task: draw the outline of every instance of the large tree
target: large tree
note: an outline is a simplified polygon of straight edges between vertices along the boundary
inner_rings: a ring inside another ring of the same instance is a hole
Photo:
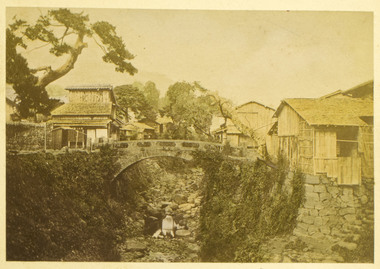
[[[169,87],[165,97],[166,106],[164,107],[165,114],[171,117],[176,128],[176,136],[186,138],[188,138],[189,130],[194,129],[196,133],[204,135],[211,136],[210,129],[213,116],[217,111],[212,99],[206,94],[208,91],[198,87],[198,83],[178,82]]]
[[[159,106],[160,91],[157,88],[155,83],[151,81],[147,81],[144,86],[144,88],[143,92],[149,105],[154,108],[156,112],[158,112]]]
[[[155,83],[151,81],[148,81],[144,84],[138,81],[136,81],[131,85],[134,87],[138,88],[144,95],[148,104],[154,109],[154,111],[158,113],[159,108],[159,104],[160,92],[157,88]]]
[[[128,84],[126,85],[117,86],[114,90],[118,104],[121,108],[126,114],[126,121],[130,120],[129,112],[132,111],[135,115],[137,119],[147,118],[151,120],[156,120],[156,114],[155,110],[151,107],[146,98],[143,92],[137,87],[133,85]]]
[[[90,23],[88,15],[72,12],[68,9],[57,9],[55,10],[50,10],[45,14],[41,14],[35,23],[31,24],[21,19],[14,18],[12,23],[6,28],[6,82],[12,84],[17,96],[17,100],[20,106],[22,115],[27,116],[31,112],[44,112],[49,106],[49,99],[45,87],[54,81],[62,77],[72,70],[82,52],[88,45],[86,40],[90,38],[94,40],[104,53],[103,61],[114,64],[117,72],[126,72],[132,75],[138,71],[130,62],[134,57],[127,49],[122,38],[116,34],[116,27],[105,21]],[[57,68],[53,69],[49,63],[45,63],[38,67],[30,69],[27,59],[23,57],[20,51],[28,48],[32,44],[36,44],[40,47],[48,47],[50,53],[57,57],[64,57],[66,58],[63,64]]]

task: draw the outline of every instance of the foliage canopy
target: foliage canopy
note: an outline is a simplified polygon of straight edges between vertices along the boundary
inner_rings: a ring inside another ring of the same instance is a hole
[[[145,95],[143,91],[139,90],[139,88],[133,85],[127,84],[128,85],[123,85],[115,87],[114,90],[118,104],[125,113],[128,121],[130,117],[129,112],[130,109],[134,113],[137,119],[147,118],[151,120],[156,120],[156,112],[154,108],[150,104]]]
[[[164,109],[164,113],[172,118],[174,124],[173,137],[186,138],[192,133],[192,130],[198,134],[210,136],[210,128],[213,116],[218,111],[211,97],[204,93],[207,91],[200,87],[198,83],[178,82],[169,87],[165,97],[166,103]]]
[[[20,109],[21,116],[25,117],[38,112],[47,113],[51,105],[45,87],[54,81],[62,77],[72,70],[82,52],[88,46],[86,39],[92,38],[102,50],[104,54],[103,61],[114,64],[117,72],[126,72],[132,75],[138,71],[130,62],[134,57],[126,48],[125,44],[122,38],[116,34],[116,27],[105,21],[90,23],[89,16],[82,13],[84,12],[77,13],[73,12],[68,9],[54,9],[49,11],[45,14],[41,14],[35,23],[31,24],[21,19],[14,18],[13,23],[9,24],[6,30],[6,82],[12,85],[17,95],[17,99]],[[39,47],[36,48],[48,47],[49,53],[57,57],[66,57],[65,61],[62,65],[55,69],[48,63],[35,68],[31,68],[27,60],[20,51],[24,51],[33,44]]]

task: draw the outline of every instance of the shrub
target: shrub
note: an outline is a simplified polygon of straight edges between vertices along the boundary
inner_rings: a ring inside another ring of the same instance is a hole
[[[242,162],[225,158],[223,154],[215,150],[211,150],[204,152],[194,152],[195,163],[202,167],[205,173],[204,181],[202,183],[203,200],[200,215],[201,260],[205,261],[232,262],[261,262],[260,244],[269,237],[291,232],[295,226],[299,208],[303,201],[305,193],[304,188],[304,178],[301,172],[296,171],[289,183],[291,191],[287,191],[285,185],[288,169],[286,160],[280,157],[276,169],[269,168],[264,162],[259,160],[255,162]]]
[[[124,224],[120,211],[110,207],[107,201],[109,199],[108,182],[112,177],[115,168],[112,150],[104,148],[98,153],[88,154],[84,152],[75,152],[54,156],[50,154],[8,155],[6,165],[6,212],[7,260],[33,261],[38,260],[114,260],[118,258],[114,250],[115,245],[122,236],[121,232]]]

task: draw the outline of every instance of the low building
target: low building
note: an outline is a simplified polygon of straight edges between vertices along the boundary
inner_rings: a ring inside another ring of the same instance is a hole
[[[84,148],[89,147],[91,143],[104,141],[109,139],[114,140],[119,140],[119,130],[123,123],[122,121],[116,118],[116,112],[117,106],[112,85],[90,85],[88,86],[75,86],[66,88],[69,92],[69,103],[62,105],[51,112],[52,118],[49,123],[53,124],[53,149],[59,149],[65,146],[77,148]]]
[[[161,136],[162,135],[168,132],[168,127],[171,125],[173,125],[173,121],[170,117],[164,116],[165,117],[161,117],[157,118],[156,122],[159,124],[159,128],[158,132]]]
[[[301,98],[287,99],[283,100],[273,116],[277,119],[277,123],[273,124],[269,132],[273,143],[266,149],[273,155],[281,152],[287,157],[293,167],[299,167],[304,172],[311,174],[325,173],[327,176],[337,178],[339,184],[360,184],[362,176],[367,177],[373,177],[373,100],[369,98],[357,98],[342,96],[333,98],[325,97],[313,99]]]
[[[151,127],[148,125],[143,123],[137,122],[132,122],[125,124],[121,127],[120,132],[121,130],[120,138],[121,136],[121,140],[131,140],[150,139],[155,138],[156,134],[155,133],[155,128]]]
[[[220,129],[216,130],[215,133],[221,143],[228,143],[232,146],[239,147],[256,148],[264,144],[266,139],[267,133],[273,121],[272,117],[275,110],[274,109],[254,101],[252,101],[236,107],[237,120],[247,127],[254,131],[256,136],[254,139],[243,133],[239,129],[229,118],[225,124],[221,125]]]

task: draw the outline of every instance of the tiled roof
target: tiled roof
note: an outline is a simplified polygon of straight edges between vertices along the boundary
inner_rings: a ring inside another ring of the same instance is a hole
[[[56,127],[61,126],[75,126],[102,127],[106,128],[107,126],[111,121],[110,119],[101,120],[97,119],[96,120],[76,119],[53,119],[48,122],[54,124]]]
[[[306,121],[311,125],[326,125],[349,126],[357,126],[366,125],[364,121],[359,118],[362,116],[373,117],[373,101],[368,99],[362,99],[345,97],[345,98],[309,99],[305,98],[284,99],[275,114],[277,117],[286,103],[288,105],[293,109]]]
[[[153,130],[155,129],[143,123],[135,122],[131,123],[128,123],[121,128],[121,130],[137,130],[135,131],[139,130],[143,131],[144,130]]]
[[[68,103],[59,107],[51,112],[52,116],[63,115],[111,115],[112,111],[112,103]]]
[[[173,123],[172,119],[166,116],[162,117],[157,118],[156,122],[160,124]]]

